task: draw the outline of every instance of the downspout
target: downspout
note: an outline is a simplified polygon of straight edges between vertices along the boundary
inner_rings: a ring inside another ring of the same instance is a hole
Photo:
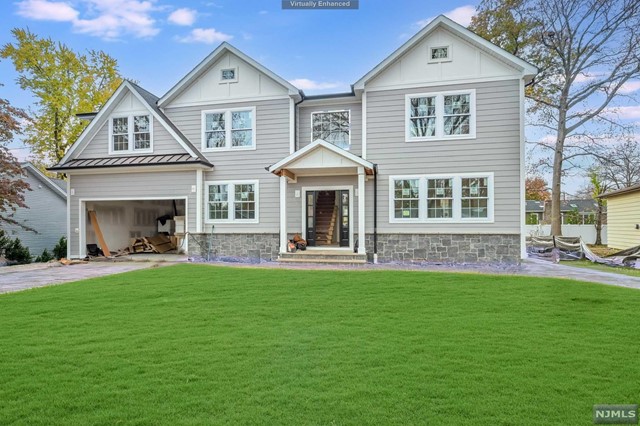
[[[301,90],[299,90],[300,97],[301,97],[300,101],[294,103],[293,114],[294,114],[293,118],[294,122],[294,151],[295,153],[298,149],[298,132],[297,111],[297,106],[303,102],[304,102],[305,98],[304,92]]]
[[[373,251],[374,249],[373,260],[374,264],[378,263],[377,237],[377,205],[378,207],[377,200],[377,184],[378,168],[377,163],[374,167],[374,203],[373,222],[374,226],[373,241]]]

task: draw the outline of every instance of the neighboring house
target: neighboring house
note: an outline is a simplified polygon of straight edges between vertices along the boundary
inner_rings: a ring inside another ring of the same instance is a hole
[[[124,231],[120,235],[104,232],[111,250],[128,245],[128,238],[153,218],[153,210],[185,218],[187,251],[201,254],[211,242],[213,255],[274,259],[286,252],[288,239],[299,233],[314,248],[331,248],[354,257],[395,261],[518,261],[523,253],[524,198],[523,150],[524,87],[538,71],[532,65],[506,52],[441,15],[355,83],[351,92],[310,97],[228,43],[223,43],[159,99],[131,82],[124,82],[94,118],[54,171],[66,172],[70,179],[69,216],[70,257],[85,256],[87,242],[96,242],[87,221],[87,210],[96,210],[101,226],[104,219],[109,229]]]
[[[2,228],[12,239],[19,238],[24,246],[28,247],[30,252],[34,256],[40,255],[46,248],[50,253],[62,236],[67,236],[67,223],[66,182],[62,180],[49,178],[29,162],[21,164],[26,174],[23,179],[30,184],[31,191],[25,191],[25,203],[28,208],[18,208],[13,217],[18,223],[37,231],[34,232],[15,225],[2,224]]]
[[[530,200],[526,200],[526,205],[525,207],[526,211],[525,220],[527,225],[535,225],[542,224],[544,220],[545,203],[544,201]]]
[[[634,247],[640,245],[640,183],[629,187],[609,192],[600,197],[607,200],[608,218],[608,246],[619,249],[624,249]]]
[[[563,225],[571,224],[576,225],[588,225],[595,224],[597,212],[597,203],[592,199],[577,199],[573,200],[565,200],[561,201],[561,219]],[[530,225],[543,224],[551,224],[551,201],[526,200],[526,224]],[[603,213],[603,224],[607,224],[606,217],[606,205]]]

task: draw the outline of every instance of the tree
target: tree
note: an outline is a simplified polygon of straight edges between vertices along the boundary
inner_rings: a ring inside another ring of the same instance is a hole
[[[17,82],[22,89],[30,91],[36,99],[36,110],[30,111],[33,118],[26,126],[24,142],[31,147],[34,154],[41,164],[58,163],[86,126],[86,122],[75,118],[77,113],[94,111],[100,108],[122,81],[118,71],[116,59],[101,51],[90,50],[85,53],[78,53],[61,43],[54,42],[51,38],[41,38],[27,30],[13,28],[12,33],[16,43],[7,43],[0,51],[0,57],[11,60],[19,75]]]
[[[483,0],[478,9],[478,13],[469,27],[483,37],[538,66],[541,71],[526,93],[532,104],[528,111],[534,115],[538,125],[550,133],[549,140],[538,142],[538,146],[551,152],[549,164],[553,171],[552,186],[551,231],[553,235],[561,235],[561,214],[560,209],[563,171],[581,157],[594,155],[592,144],[600,142],[614,132],[628,132],[629,130],[610,118],[612,101],[619,99],[624,84],[640,75],[640,42],[637,30],[640,19],[640,2],[636,0]],[[594,125],[603,126],[596,131]]]
[[[525,182],[526,200],[546,201],[551,198],[547,182],[543,178],[538,176],[526,178]]]
[[[29,249],[23,246],[19,238],[17,238],[9,243],[5,250],[5,255],[6,259],[12,262],[19,264],[26,264],[31,263],[32,259]]]
[[[597,168],[599,172],[600,178],[611,189],[619,189],[640,183],[640,143],[634,140],[630,140],[615,146],[599,154],[596,160]]]
[[[59,260],[66,257],[67,255],[67,241],[66,237],[62,236],[56,245],[53,249],[53,256],[58,260]]]
[[[21,132],[20,122],[28,118],[26,114],[23,110],[13,107],[6,99],[0,99],[0,224],[5,223],[21,226],[26,229],[31,229],[20,224],[11,217],[18,207],[23,208],[27,208],[25,203],[24,192],[30,190],[29,184],[21,178],[26,174],[18,161],[8,148],[7,144],[13,140],[15,135]]]
[[[592,196],[596,203],[597,207],[595,220],[596,236],[595,245],[602,245],[602,237],[601,237],[603,222],[604,208],[606,204],[606,200],[599,197],[609,190],[606,182],[601,181],[597,171],[593,170],[590,174],[590,181],[593,189]]]

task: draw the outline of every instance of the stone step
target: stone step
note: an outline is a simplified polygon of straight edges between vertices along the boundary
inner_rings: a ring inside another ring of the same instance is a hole
[[[353,260],[331,259],[317,259],[295,258],[278,258],[278,262],[287,263],[301,263],[324,264],[330,264],[353,265],[363,265],[368,262],[365,260]]]
[[[339,263],[347,262],[352,263],[366,263],[367,259],[366,255],[362,254],[351,253],[349,250],[336,255],[335,250],[308,250],[306,251],[299,251],[295,253],[281,253],[278,259],[280,261],[286,261],[291,260],[303,262],[313,262],[320,261],[324,263],[332,261],[336,261]]]

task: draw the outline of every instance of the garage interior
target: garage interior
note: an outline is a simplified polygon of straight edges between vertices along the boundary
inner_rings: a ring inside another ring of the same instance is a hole
[[[100,256],[99,250],[106,255],[105,245],[112,256],[146,253],[178,254],[185,252],[184,241],[186,208],[184,198],[174,200],[127,200],[105,201],[85,201],[85,208],[86,222],[85,233],[86,254],[92,256]],[[91,221],[94,216],[98,226]],[[104,240],[101,242],[100,234]]]

